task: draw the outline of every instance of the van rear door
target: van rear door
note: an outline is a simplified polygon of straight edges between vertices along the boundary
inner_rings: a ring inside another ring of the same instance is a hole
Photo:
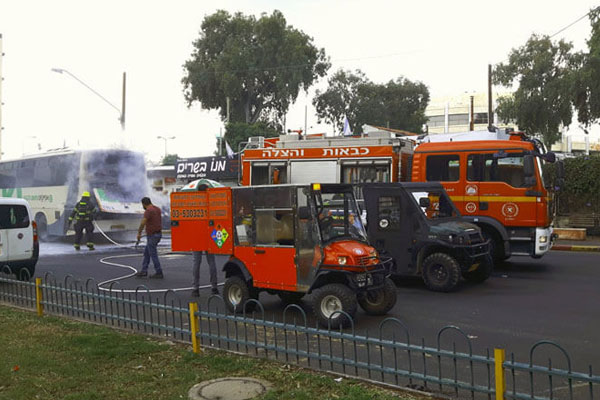
[[[29,211],[25,205],[21,204],[4,204],[0,206],[0,229],[2,236],[2,256],[11,261],[25,260],[33,257],[33,238]]]

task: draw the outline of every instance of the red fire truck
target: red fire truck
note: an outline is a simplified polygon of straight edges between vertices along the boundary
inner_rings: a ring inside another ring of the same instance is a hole
[[[542,162],[554,162],[554,154],[546,151],[541,143],[520,133],[484,132],[438,136],[437,142],[416,144],[414,140],[385,131],[379,131],[358,137],[300,137],[296,135],[281,136],[278,140],[266,141],[262,138],[253,138],[242,156],[240,184],[247,185],[293,182],[306,183],[314,181],[352,183],[414,181],[440,181],[466,219],[478,225],[486,238],[491,240],[492,252],[495,260],[502,260],[514,255],[528,255],[538,259],[550,249],[552,237],[552,196],[545,187],[542,172]],[[487,140],[477,139],[484,136]]]
[[[354,317],[358,304],[369,315],[384,315],[396,304],[396,289],[389,277],[390,262],[381,260],[375,249],[368,244],[364,227],[350,223],[359,213],[351,185],[329,184],[307,185],[277,185],[236,188],[218,187],[189,192],[172,192],[171,197],[171,216],[172,250],[177,251],[203,251],[231,256],[223,267],[226,275],[223,297],[229,310],[235,312],[254,305],[250,299],[257,299],[260,291],[278,294],[285,302],[296,302],[306,294],[312,293],[313,309],[317,319],[324,327],[346,325],[351,321],[346,316]]]

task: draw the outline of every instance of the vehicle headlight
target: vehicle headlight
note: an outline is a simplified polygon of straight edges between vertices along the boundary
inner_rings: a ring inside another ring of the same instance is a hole
[[[460,245],[464,244],[465,240],[465,239],[463,236],[459,235],[448,234],[450,235],[445,235],[441,236],[441,239],[450,243],[456,244],[460,244]]]
[[[341,265],[345,265],[347,262],[347,257],[343,256],[340,256],[336,259],[338,260],[338,264]]]
[[[548,237],[544,235],[545,236],[540,236],[539,239],[540,243],[546,243],[548,239]]]

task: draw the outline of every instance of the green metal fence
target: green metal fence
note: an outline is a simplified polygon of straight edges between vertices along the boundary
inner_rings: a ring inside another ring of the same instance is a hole
[[[533,345],[525,363],[512,353],[506,360],[503,349],[487,350],[484,355],[473,354],[471,338],[458,327],[447,326],[438,331],[434,345],[426,345],[424,338],[415,341],[402,321],[396,318],[384,318],[375,332],[357,334],[353,325],[348,329],[324,329],[310,325],[305,311],[297,305],[288,305],[278,318],[266,318],[262,303],[250,299],[251,312],[228,313],[220,296],[210,296],[204,304],[193,303],[185,304],[172,290],[157,296],[142,286],[133,291],[120,290],[116,284],[101,289],[92,278],[82,282],[68,276],[58,282],[50,273],[34,282],[14,279],[7,268],[0,275],[0,303],[36,310],[39,315],[47,314],[58,315],[191,343],[195,351],[207,347],[237,352],[392,385],[424,390],[454,398],[489,399],[591,399],[600,397],[600,376],[594,375],[591,365],[586,373],[573,371],[567,351],[554,342],[541,341]],[[535,364],[533,360],[549,349],[561,355],[560,369],[549,358],[546,366]]]

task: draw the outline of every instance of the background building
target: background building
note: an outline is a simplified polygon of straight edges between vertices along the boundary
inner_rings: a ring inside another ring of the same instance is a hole
[[[488,125],[488,98],[487,93],[465,93],[456,95],[432,98],[425,112],[428,118],[427,131],[432,134],[465,132],[470,130],[471,113],[473,115],[474,125],[473,130],[486,130]],[[589,154],[600,153],[600,125],[596,124],[585,129],[575,121],[568,127],[563,128],[561,140],[551,146],[551,150],[560,153],[577,155],[578,154]],[[506,124],[498,120],[498,115],[494,111],[493,125],[499,128],[511,127],[518,131],[518,125],[510,123]],[[496,104],[495,98],[509,93],[507,92],[493,94],[493,100],[492,109],[495,110]]]

